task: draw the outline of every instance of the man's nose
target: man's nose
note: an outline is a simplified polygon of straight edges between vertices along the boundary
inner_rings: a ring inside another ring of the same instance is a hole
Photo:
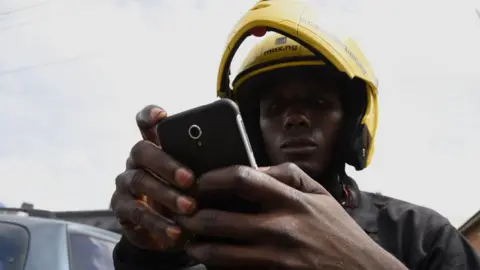
[[[308,113],[301,110],[288,110],[285,114],[284,126],[285,130],[289,131],[293,129],[302,128],[310,128],[311,126],[311,121],[308,116]]]

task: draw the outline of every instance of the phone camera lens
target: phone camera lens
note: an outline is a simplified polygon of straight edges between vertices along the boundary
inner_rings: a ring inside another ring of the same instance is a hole
[[[189,137],[195,140],[196,140],[200,138],[202,134],[202,132],[201,128],[197,125],[193,125],[189,127],[188,131]]]

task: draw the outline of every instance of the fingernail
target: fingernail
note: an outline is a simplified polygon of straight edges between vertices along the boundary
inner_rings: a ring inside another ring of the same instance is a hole
[[[188,170],[181,168],[175,172],[175,179],[178,184],[182,187],[188,187],[192,184],[193,180],[193,176]]]
[[[259,167],[258,170],[263,172],[267,171],[272,167],[268,166],[266,167]]]
[[[181,232],[180,228],[176,227],[172,227],[174,226],[170,227],[167,227],[166,232],[167,235],[171,238],[175,240],[178,239],[181,233]]]
[[[185,197],[179,197],[177,200],[177,205],[180,209],[182,212],[186,213],[192,210],[193,206],[194,206],[194,202],[191,200]]]
[[[160,120],[166,117],[167,115],[167,113],[163,110],[159,108],[154,108],[150,111],[150,115],[153,121],[154,120]]]

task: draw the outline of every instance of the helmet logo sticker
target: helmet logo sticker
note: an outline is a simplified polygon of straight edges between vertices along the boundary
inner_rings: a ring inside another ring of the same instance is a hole
[[[296,45],[285,45],[287,46],[283,46],[274,48],[268,50],[263,53],[264,56],[274,53],[288,51],[296,51],[298,50],[298,46]]]

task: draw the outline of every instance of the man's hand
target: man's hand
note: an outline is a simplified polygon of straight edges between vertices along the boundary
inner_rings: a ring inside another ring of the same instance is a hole
[[[172,215],[186,215],[192,213],[196,207],[195,200],[183,194],[195,181],[191,172],[162,151],[157,137],[155,128],[158,122],[167,116],[164,110],[156,106],[148,106],[137,114],[136,120],[144,140],[138,142],[132,149],[128,159],[126,170],[116,177],[116,189],[111,200],[111,206],[123,228],[125,236],[135,245],[143,249],[160,250],[165,250],[181,242],[181,230],[171,219]]]
[[[246,269],[250,267],[257,269],[405,269],[402,265],[372,241],[333,197],[320,185],[293,164],[283,164],[278,166],[257,170],[241,166],[236,166],[209,172],[198,179],[199,201],[204,195],[214,199],[216,194],[233,194],[258,203],[262,206],[262,212],[257,214],[232,213],[213,209],[202,209],[190,217],[177,217],[176,222],[196,235],[220,237],[226,239],[241,240],[242,245],[208,242],[189,243],[186,248],[188,254],[205,265],[225,269]]]

